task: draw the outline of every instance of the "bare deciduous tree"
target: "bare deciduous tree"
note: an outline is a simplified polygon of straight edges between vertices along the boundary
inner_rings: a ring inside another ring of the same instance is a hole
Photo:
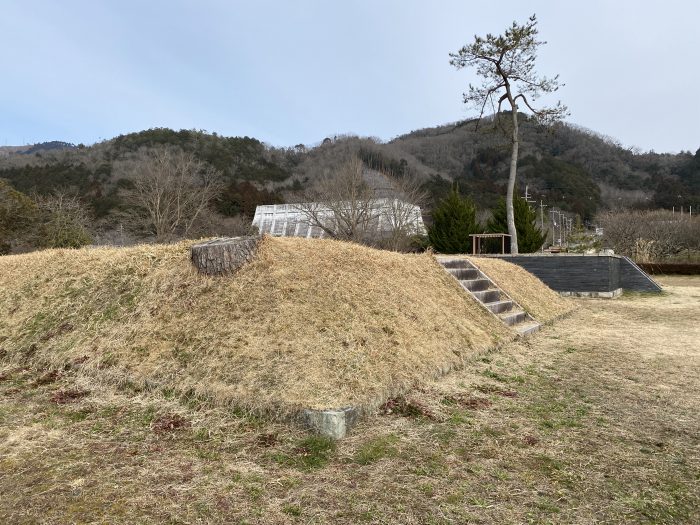
[[[171,240],[177,236],[187,237],[195,223],[222,189],[219,173],[208,164],[199,160],[191,153],[187,153],[180,149],[160,147],[148,150],[141,150],[134,159],[122,166],[133,186],[127,193],[127,201],[145,211],[147,226],[159,241]]]
[[[243,215],[237,215],[233,217],[229,217],[221,215],[212,210],[208,209],[203,211],[190,232],[192,238],[211,237],[232,237],[258,235],[257,227],[253,226],[249,218]]]
[[[307,191],[302,197],[305,202],[297,204],[297,208],[310,224],[323,230],[329,237],[357,242],[364,242],[370,235],[370,229],[373,222],[378,216],[377,207],[372,203],[375,199],[374,190],[368,185],[363,176],[363,164],[359,158],[355,157],[344,163],[335,174],[325,175],[318,180],[313,188]]]
[[[356,157],[351,157],[335,174],[322,176],[311,190],[305,192],[301,198],[304,202],[296,204],[296,208],[310,225],[321,229],[329,237],[385,247],[394,250],[407,249],[413,237],[424,232],[417,230],[417,223],[422,224],[419,206],[426,197],[419,180],[407,176],[401,178],[382,176],[389,185],[380,189],[374,188],[365,175],[362,161]]]
[[[49,195],[35,195],[34,200],[42,215],[38,242],[41,246],[53,248],[78,248],[92,242],[92,236],[88,230],[89,215],[86,208],[80,200],[76,193],[58,189]]]
[[[8,183],[0,178],[0,255],[10,253],[14,245],[22,241],[26,241],[37,217],[37,208],[34,202],[27,196],[16,190]]]
[[[386,202],[383,212],[391,225],[382,243],[386,248],[396,251],[403,251],[409,248],[415,236],[427,233],[417,230],[416,224],[422,224],[422,218],[420,214],[420,207],[426,202],[428,195],[417,178],[408,176],[400,178],[393,178],[391,182],[391,190],[393,194]]]
[[[469,85],[469,91],[463,95],[465,103],[473,105],[480,111],[477,127],[489,104],[494,114],[494,122],[505,131],[509,132],[512,148],[506,200],[506,210],[508,231],[511,241],[511,254],[518,254],[517,233],[514,220],[513,199],[516,177],[519,145],[518,104],[519,99],[531,112],[537,121],[544,123],[550,123],[559,119],[567,114],[566,107],[558,103],[553,107],[534,108],[532,102],[542,94],[554,92],[560,87],[558,76],[551,79],[538,76],[534,69],[537,49],[546,42],[537,40],[538,31],[535,14],[525,24],[520,25],[515,22],[501,35],[488,34],[484,37],[476,36],[472,43],[463,47],[456,53],[450,53],[450,63],[458,69],[466,67],[475,67],[477,73],[483,80],[480,86]],[[505,101],[510,107],[512,127],[507,131],[500,117],[500,110]]]
[[[599,224],[603,229],[604,235],[603,240],[605,244],[621,254],[630,256],[641,262],[659,261],[686,252],[696,252],[700,250],[700,218],[687,215],[682,215],[663,210],[654,211],[630,211],[608,212],[600,214],[597,218]]]

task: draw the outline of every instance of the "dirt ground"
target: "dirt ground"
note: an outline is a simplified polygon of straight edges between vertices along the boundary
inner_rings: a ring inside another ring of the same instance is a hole
[[[0,366],[0,523],[625,523],[700,523],[700,277],[665,277],[663,295],[628,294],[616,300],[578,300],[579,310],[531,338],[474,358],[466,368],[393,401],[377,413],[363,420],[348,439],[335,443],[305,434],[294,426],[266,421],[234,410],[207,406],[196,399],[176,398],[167,392],[112,391],[75,380],[69,370],[59,374]]]

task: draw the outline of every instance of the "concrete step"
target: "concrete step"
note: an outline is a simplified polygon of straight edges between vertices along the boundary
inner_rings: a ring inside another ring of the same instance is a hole
[[[456,268],[473,268],[473,265],[464,259],[453,259],[451,260],[442,260],[438,261],[447,269]]]
[[[528,317],[527,313],[521,310],[513,310],[504,313],[500,313],[499,316],[507,325],[512,326],[525,321]]]
[[[504,323],[513,329],[521,337],[534,333],[540,328],[540,324],[524,311],[493,283],[473,265],[465,259],[438,259],[439,263],[444,267],[446,271],[459,280],[460,284]]]
[[[513,306],[513,302],[509,300],[499,301],[501,300],[493,302],[485,303],[485,306],[491,310],[495,314],[500,314],[512,310]]]
[[[527,321],[527,320],[512,326],[515,331],[521,336],[525,336],[529,335],[538,331],[541,326],[538,322],[534,321]]]
[[[480,278],[479,271],[473,268],[449,268],[448,271],[450,273],[454,276],[459,280],[470,280]]]
[[[488,279],[480,278],[475,278],[473,279],[459,280],[463,287],[472,292],[479,291],[483,291],[489,289],[491,284]]]
[[[487,289],[489,290],[477,291],[471,292],[480,302],[484,303],[492,303],[500,301],[501,293],[499,289]]]

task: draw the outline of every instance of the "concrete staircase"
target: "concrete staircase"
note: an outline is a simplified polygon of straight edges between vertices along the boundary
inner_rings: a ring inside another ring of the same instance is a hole
[[[514,330],[521,336],[525,336],[535,332],[540,328],[540,324],[536,321],[492,281],[466,259],[448,258],[438,257],[438,261],[452,276],[458,280],[462,287],[466,290],[488,311]]]

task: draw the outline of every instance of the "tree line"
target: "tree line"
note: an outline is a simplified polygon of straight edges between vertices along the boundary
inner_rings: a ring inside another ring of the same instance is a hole
[[[683,213],[668,210],[622,210],[602,212],[598,217],[598,221],[603,230],[603,243],[617,253],[629,256],[641,263],[673,260],[691,260],[697,263],[700,256],[700,217],[687,212]]]
[[[421,249],[429,245],[439,252],[471,251],[470,233],[507,232],[504,199],[480,200],[473,185],[462,186],[462,180],[451,183],[442,179],[439,192],[431,191],[434,179],[415,169],[407,162],[397,164],[386,161],[376,141],[346,137],[332,145],[326,145],[296,161],[311,176],[304,178],[292,175],[277,186],[254,180],[232,178],[199,157],[195,150],[167,144],[153,145],[132,143],[107,163],[85,156],[78,165],[71,165],[65,157],[46,158],[25,168],[13,167],[14,179],[0,180],[0,249],[2,253],[48,247],[75,247],[90,243],[125,244],[146,240],[167,241],[184,237],[245,234],[249,232],[251,219],[257,205],[290,202],[339,202],[343,200],[339,174],[361,170],[363,181],[369,171],[382,180],[380,186],[358,188],[359,195],[366,191],[367,198],[398,197],[397,202],[421,205],[430,235],[425,239],[410,231],[405,217],[410,207],[391,210],[400,226],[380,242],[365,233],[373,212],[358,213],[366,225],[328,236],[353,240],[392,249]],[[642,224],[637,216],[623,213],[594,214],[607,233],[605,243],[621,253],[636,254],[642,249],[629,246],[637,240],[654,240],[652,257],[666,257],[671,254],[662,239],[675,239],[676,235],[665,234],[652,237],[635,233],[613,235],[615,231],[628,231],[631,224]],[[534,214],[523,200],[516,198],[514,205],[519,252],[537,251],[542,245],[542,233],[537,229]],[[550,159],[525,157],[521,162],[524,170],[535,168],[545,173],[551,168],[566,170]],[[573,187],[583,185],[589,193],[596,195],[597,186],[587,187],[586,179],[568,171],[567,184]],[[497,161],[497,153],[484,153],[480,159],[485,165]],[[53,176],[63,185],[55,186],[47,183]],[[15,186],[29,189],[25,194]],[[653,231],[661,230],[658,221]]]

